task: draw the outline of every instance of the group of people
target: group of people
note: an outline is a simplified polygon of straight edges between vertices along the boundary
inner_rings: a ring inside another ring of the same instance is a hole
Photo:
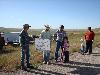
[[[69,47],[69,43],[68,36],[65,30],[64,31],[64,26],[62,25],[61,24],[59,28],[54,35],[56,36],[56,42],[55,53],[54,51],[55,55],[54,58],[55,56],[55,62],[58,62],[59,54],[59,50],[61,47],[61,60],[65,63],[69,62],[69,53],[68,49]],[[23,30],[21,32],[20,36],[21,50],[21,66],[24,71],[26,68],[30,68],[29,57],[30,57],[29,50],[29,41],[30,41],[29,39],[28,32],[27,32],[29,28],[30,27],[32,27],[28,25],[30,24],[24,24],[23,26]],[[94,38],[95,34],[94,33],[91,29],[91,27],[88,27],[88,30],[85,34],[85,38],[84,38],[86,41],[86,49],[85,53],[87,53],[89,49],[89,53],[90,55],[92,52],[92,45]],[[41,32],[40,37],[42,39],[49,39],[51,42],[52,38],[52,35],[50,30],[50,26],[49,25],[45,25],[45,29]],[[44,64],[48,64],[51,62],[49,61],[50,55],[50,51],[48,50],[43,50],[43,62]],[[26,60],[27,66],[27,67],[25,66],[24,61],[25,60]]]

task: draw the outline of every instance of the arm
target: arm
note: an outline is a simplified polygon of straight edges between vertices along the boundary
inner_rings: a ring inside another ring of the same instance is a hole
[[[40,37],[41,38],[43,38],[43,32],[41,32]]]
[[[56,41],[57,37],[58,29],[53,35],[53,40]]]
[[[52,42],[53,38],[53,34],[54,33],[50,32],[50,39]]]
[[[95,34],[93,31],[93,36],[92,40],[94,40]]]
[[[86,40],[86,32],[84,35],[84,39]]]
[[[5,45],[5,41],[3,36],[3,47]]]

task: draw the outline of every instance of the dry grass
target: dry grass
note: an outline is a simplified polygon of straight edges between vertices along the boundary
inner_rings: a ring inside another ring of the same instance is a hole
[[[17,69],[18,67],[19,69],[20,63],[20,59],[21,61],[20,54],[21,54],[20,51],[20,47],[15,48],[11,46],[7,46],[6,48],[5,46],[6,50],[5,48],[2,54],[0,54],[0,70],[3,71],[13,71]],[[39,52],[35,50],[34,45],[30,45],[30,51],[31,55],[30,60],[31,64],[34,65],[41,62],[42,58],[42,54]]]

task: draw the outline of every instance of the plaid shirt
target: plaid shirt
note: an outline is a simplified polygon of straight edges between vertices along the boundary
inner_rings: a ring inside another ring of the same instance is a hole
[[[62,42],[64,37],[68,36],[67,35],[65,31],[62,31],[62,32],[58,30],[57,31],[55,34],[57,38],[55,39],[58,41]]]

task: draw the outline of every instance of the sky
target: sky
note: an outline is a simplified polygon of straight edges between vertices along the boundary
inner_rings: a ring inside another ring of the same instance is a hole
[[[84,29],[88,27],[89,26],[93,27],[91,28],[96,28],[100,27],[100,0],[0,0],[0,27],[13,28],[22,28],[23,26],[23,24],[27,24],[31,25],[31,28],[34,29],[40,29],[44,27],[44,24],[49,24],[51,27],[52,28],[56,29],[60,27],[59,26],[63,24],[65,27],[65,29]]]

